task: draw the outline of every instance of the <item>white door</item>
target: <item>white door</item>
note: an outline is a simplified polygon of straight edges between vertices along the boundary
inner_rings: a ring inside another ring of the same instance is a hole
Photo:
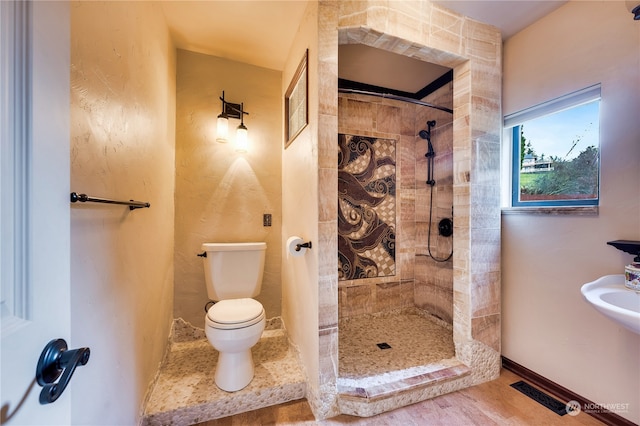
[[[44,2],[0,1],[1,63],[2,138],[0,183],[2,187],[0,201],[2,238],[0,247],[1,305],[2,310],[1,335],[1,384],[2,424],[14,425],[33,424],[42,425],[69,424],[71,403],[69,388],[53,404],[39,404],[40,387],[35,381],[35,370],[41,351],[49,341],[58,338],[65,339],[71,349],[76,349],[70,335],[70,302],[69,115],[69,69],[70,29],[69,6],[67,2]],[[73,375],[82,374],[82,366]]]

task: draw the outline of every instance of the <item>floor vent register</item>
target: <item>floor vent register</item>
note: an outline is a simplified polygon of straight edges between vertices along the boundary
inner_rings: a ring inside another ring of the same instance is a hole
[[[567,414],[567,404],[564,403],[552,397],[527,383],[523,381],[519,381],[509,385],[557,414],[561,416]]]

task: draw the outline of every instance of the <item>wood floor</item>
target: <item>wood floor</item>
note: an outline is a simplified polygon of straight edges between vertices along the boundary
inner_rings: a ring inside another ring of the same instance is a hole
[[[507,370],[503,369],[500,377],[496,380],[372,417],[366,418],[343,415],[322,421],[316,421],[305,399],[199,424],[199,426],[316,425],[322,426],[343,425],[408,426],[412,425],[419,426],[437,425],[450,426],[483,425],[533,425],[537,426],[548,425],[602,425],[602,423],[582,412],[575,416],[568,415],[560,416],[509,386],[522,378]]]

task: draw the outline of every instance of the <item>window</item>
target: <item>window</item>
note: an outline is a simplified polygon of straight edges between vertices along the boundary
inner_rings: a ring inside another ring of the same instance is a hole
[[[511,145],[510,167],[511,171],[511,206],[517,207],[528,206],[597,206],[599,199],[599,166],[600,162],[599,123],[600,85],[595,85],[505,117],[505,134]]]

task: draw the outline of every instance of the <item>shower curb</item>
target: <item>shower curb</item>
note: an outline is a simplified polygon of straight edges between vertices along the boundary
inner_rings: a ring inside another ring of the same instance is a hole
[[[383,384],[370,386],[363,383],[363,386],[346,386],[338,383],[339,408],[341,413],[362,417],[369,417],[441,395],[469,386],[472,380],[471,369],[459,361],[458,364]]]

